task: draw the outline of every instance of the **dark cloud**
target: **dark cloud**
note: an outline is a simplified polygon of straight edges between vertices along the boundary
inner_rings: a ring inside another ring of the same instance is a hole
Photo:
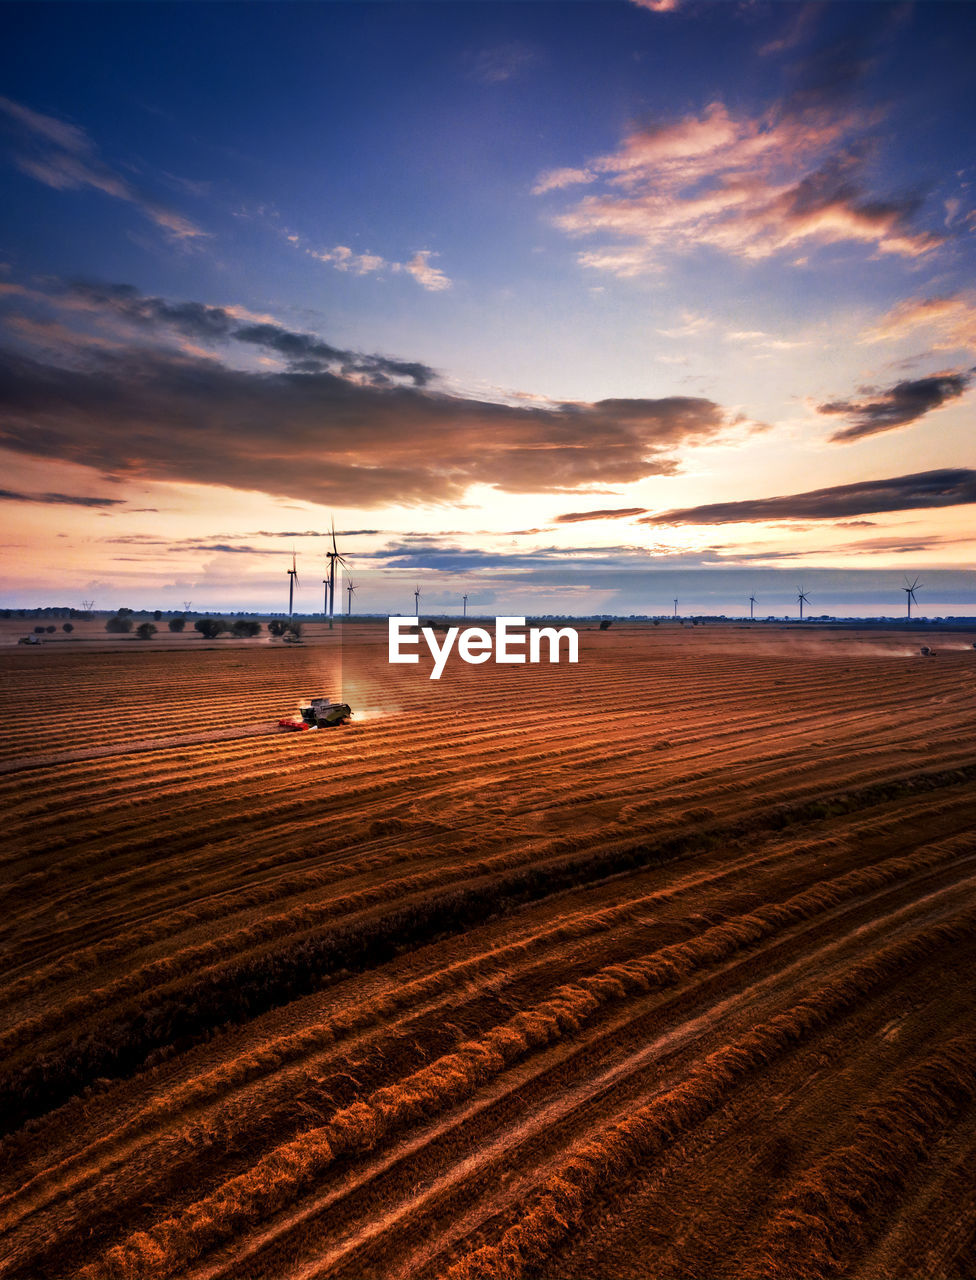
[[[313,530],[309,529],[297,531],[272,531],[262,530],[242,536],[291,539],[311,537],[321,537],[331,539],[333,533],[331,529]],[[361,536],[373,536],[383,534],[389,531],[374,529],[355,529],[345,530],[341,529],[335,531],[336,538],[343,538]]]
[[[375,354],[363,354],[336,347],[311,334],[289,330],[270,322],[244,322],[233,310],[192,301],[176,301],[145,295],[130,285],[76,281],[70,287],[70,295],[102,312],[116,315],[131,323],[150,329],[168,328],[194,340],[209,343],[231,341],[256,346],[281,356],[294,370],[304,372],[334,371],[343,375],[358,374],[380,386],[400,378],[407,378],[416,386],[427,386],[436,376],[433,370],[420,362],[398,360]]]
[[[183,543],[171,545],[171,550],[184,550],[255,555],[278,555],[282,553],[273,550],[256,548],[249,545],[233,545],[225,543],[215,543],[211,544],[201,543]]]
[[[56,493],[30,494],[0,489],[0,501],[5,501],[57,505],[72,505],[93,508],[105,508],[124,504],[125,500],[102,497],[91,497]]]
[[[599,509],[585,512],[568,513],[555,517],[556,523],[573,523],[603,519],[620,519],[644,514],[648,508],[638,507],[630,508]]]
[[[468,572],[500,569],[522,572],[543,567],[556,568],[572,577],[578,577],[584,568],[587,574],[596,569],[614,569],[637,562],[646,563],[649,555],[646,550],[623,546],[573,548],[571,552],[559,547],[542,547],[527,551],[491,551],[468,547],[394,543],[381,550],[357,555],[357,562],[373,562],[385,569],[425,570],[439,572]]]
[[[817,406],[817,411],[824,415],[848,417],[852,424],[834,433],[830,438],[833,442],[848,442],[910,424],[949,401],[960,397],[971,383],[973,370],[947,372],[911,380],[904,380],[885,390],[877,391],[864,390],[860,399],[828,402]]]
[[[677,470],[677,448],[716,439],[729,424],[725,412],[709,399],[677,396],[651,400],[617,399],[542,407],[471,400],[414,386],[363,384],[332,373],[256,372],[232,369],[213,359],[142,349],[120,353],[93,353],[85,366],[68,368],[0,352],[0,444],[19,453],[74,462],[126,479],[174,481],[220,485],[331,505],[457,503],[470,485],[480,483],[510,492],[549,492],[599,484],[614,486]]]
[[[660,513],[644,517],[639,523],[652,525],[717,524],[795,519],[831,519],[898,510],[939,508],[976,502],[976,470],[953,468],[836,486],[793,495],[711,504]]]

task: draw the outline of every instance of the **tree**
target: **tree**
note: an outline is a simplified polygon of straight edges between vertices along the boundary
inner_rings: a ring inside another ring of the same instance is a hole
[[[45,629],[47,633],[54,633],[56,630],[56,625],[48,625]]]
[[[200,633],[204,638],[215,638],[229,629],[227,623],[222,620],[209,618],[198,619],[194,624],[194,629]]]
[[[252,620],[240,619],[236,619],[231,628],[234,636],[240,638],[251,638],[259,634],[261,629],[260,623]]]
[[[65,622],[62,627],[63,632],[67,633],[71,633],[74,628],[72,622]]]
[[[157,630],[156,626],[152,623],[148,622],[143,622],[136,628],[136,633],[141,640],[150,640],[156,634]]]
[[[184,630],[186,623],[185,617],[180,616],[171,618],[168,622],[168,628],[170,632],[179,633]]]
[[[154,620],[158,622],[162,619],[162,610],[156,609],[153,614]]]
[[[132,608],[122,607],[117,610],[117,615],[121,617],[125,617],[130,616],[133,614]]]
[[[288,622],[286,629],[288,631],[296,637],[300,637],[302,633],[302,626],[301,622],[292,620]]]
[[[130,617],[119,614],[108,619],[105,625],[106,632],[119,634],[132,632],[133,626],[133,621]]]
[[[272,619],[267,625],[267,629],[272,636],[278,637],[282,636],[287,628],[286,623],[280,619]]]
[[[33,628],[35,634],[44,634],[45,630],[44,626],[38,625]]]

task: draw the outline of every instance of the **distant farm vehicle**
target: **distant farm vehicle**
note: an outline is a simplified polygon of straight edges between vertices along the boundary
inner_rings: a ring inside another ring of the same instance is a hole
[[[28,645],[35,646],[43,644],[43,640],[37,635],[32,634],[18,638],[18,645]]]
[[[279,727],[303,731],[317,729],[339,727],[347,723],[353,712],[348,704],[333,702],[329,697],[315,697],[302,702],[297,716],[282,718],[279,722]]]
[[[920,655],[924,657],[930,657],[935,656],[934,651],[928,646],[921,646],[920,651]]]

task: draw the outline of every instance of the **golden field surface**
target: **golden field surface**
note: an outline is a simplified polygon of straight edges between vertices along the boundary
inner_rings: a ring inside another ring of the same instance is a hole
[[[264,642],[62,643],[1,652],[0,778],[3,806],[0,1023],[0,1275],[7,1280],[679,1280],[942,1280],[976,1277],[976,653],[967,637],[936,637],[931,660],[903,633],[632,625],[582,632],[579,666],[469,666],[452,659],[439,683],[420,668],[387,666],[386,628],[362,622],[291,648]],[[359,713],[348,727],[311,733],[276,732],[276,720],[312,693],[339,695]]]

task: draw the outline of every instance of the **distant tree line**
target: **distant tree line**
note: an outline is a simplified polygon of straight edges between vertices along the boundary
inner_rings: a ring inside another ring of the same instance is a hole
[[[232,623],[221,618],[203,617],[193,622],[193,629],[205,639],[213,639],[226,634],[233,638],[255,638],[262,633],[262,623],[252,619],[237,618]],[[130,610],[121,609],[105,623],[106,632],[113,634],[128,634],[134,631],[141,640],[150,640],[159,630],[153,623],[146,621],[136,627]],[[301,623],[294,620],[273,619],[267,626],[268,633],[279,638],[287,634],[301,636]],[[166,623],[171,633],[181,633],[185,630],[187,619],[183,616],[174,616]],[[36,627],[36,631],[45,631],[44,627]],[[45,629],[54,631],[54,626]]]

